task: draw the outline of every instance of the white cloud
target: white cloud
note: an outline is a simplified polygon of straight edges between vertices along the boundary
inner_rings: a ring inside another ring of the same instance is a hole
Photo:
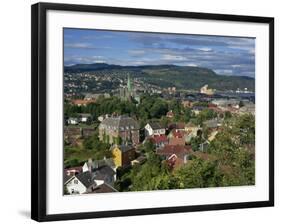
[[[188,63],[186,64],[187,66],[198,67],[198,65],[194,63]]]
[[[197,48],[200,50],[206,52],[212,51],[212,49],[207,47],[202,47],[204,48]]]
[[[242,67],[242,65],[236,64],[235,65],[231,65],[232,68],[238,68]]]
[[[95,47],[88,43],[67,43],[63,45],[65,46],[63,47],[70,48],[74,48],[89,49],[94,49]]]
[[[106,61],[104,60],[94,60],[93,63],[106,63]]]
[[[187,58],[179,55],[176,55],[164,54],[162,58],[164,60],[168,60],[179,61],[183,61],[187,60]]]

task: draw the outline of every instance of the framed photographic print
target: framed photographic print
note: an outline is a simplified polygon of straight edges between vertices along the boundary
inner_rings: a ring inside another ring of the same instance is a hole
[[[32,219],[43,221],[122,216],[270,206],[274,205],[274,24],[274,18],[143,9],[45,3],[32,5]]]

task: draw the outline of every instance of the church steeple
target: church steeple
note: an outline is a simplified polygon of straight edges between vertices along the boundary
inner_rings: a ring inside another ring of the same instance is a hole
[[[127,85],[128,92],[131,94],[132,90],[132,85],[130,77],[130,74],[128,74]]]

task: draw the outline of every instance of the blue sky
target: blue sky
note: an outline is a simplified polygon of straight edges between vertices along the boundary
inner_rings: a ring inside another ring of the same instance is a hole
[[[171,64],[183,66],[198,66],[213,69],[216,73],[224,75],[248,76],[255,77],[255,38],[246,38],[215,36],[166,34],[135,32],[127,32],[79,29],[70,29],[68,28],[64,30],[64,65],[99,63],[103,63],[123,65],[148,65]]]

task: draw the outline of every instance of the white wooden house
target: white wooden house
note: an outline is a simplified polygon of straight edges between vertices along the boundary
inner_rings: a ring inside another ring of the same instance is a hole
[[[92,192],[94,188],[103,184],[107,184],[108,185],[113,186],[116,179],[116,173],[112,168],[107,165],[103,165],[99,167],[95,168],[93,168],[91,164],[89,164],[85,163],[83,167],[83,172],[80,173],[74,176],[68,177],[65,178],[64,186],[65,186],[69,194],[82,194]]]
[[[147,123],[145,127],[145,133],[146,137],[156,135],[165,135],[166,130],[164,126],[157,122],[149,122],[151,123]]]

